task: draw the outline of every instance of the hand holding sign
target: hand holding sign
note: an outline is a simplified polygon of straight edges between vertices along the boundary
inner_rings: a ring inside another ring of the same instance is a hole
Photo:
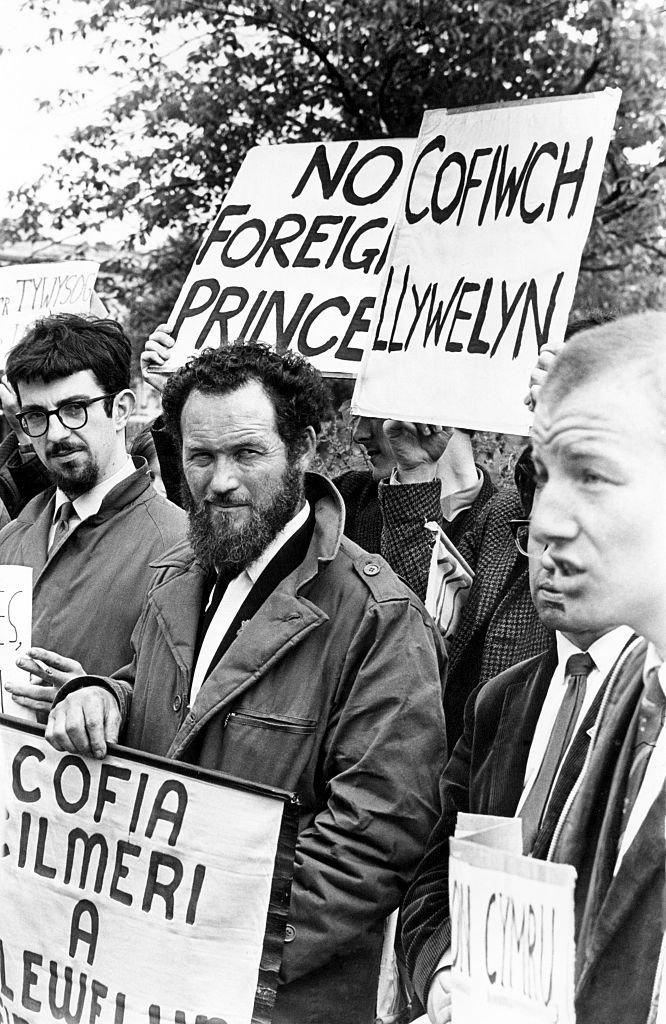
[[[141,371],[144,380],[158,391],[163,392],[167,377],[163,372],[159,372],[168,360],[175,342],[174,338],[168,333],[166,324],[160,324],[149,336],[140,358]]]
[[[398,478],[402,484],[415,483],[435,479],[437,463],[443,454],[452,434],[440,426],[388,419],[383,423],[383,431],[389,443],[395,458]]]
[[[534,411],[539,393],[558,354],[564,346],[565,340],[552,341],[540,351],[537,362],[531,373],[528,393],[524,399],[524,404]]]
[[[118,703],[112,693],[106,687],[91,685],[73,692],[53,708],[49,716],[45,736],[56,750],[93,756],[99,760],[107,755],[107,744],[118,741],[121,722],[121,717]]]
[[[434,976],[428,991],[427,1004],[428,1017],[432,1024],[450,1024],[452,1017],[451,971],[449,967],[438,970]]]

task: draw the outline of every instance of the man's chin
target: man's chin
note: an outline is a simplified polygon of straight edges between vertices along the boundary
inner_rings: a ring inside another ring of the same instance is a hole
[[[81,466],[72,463],[68,470],[61,468],[56,469],[51,466],[48,467],[48,472],[53,483],[71,499],[81,495],[92,489],[98,481],[98,475],[96,469],[88,464]]]

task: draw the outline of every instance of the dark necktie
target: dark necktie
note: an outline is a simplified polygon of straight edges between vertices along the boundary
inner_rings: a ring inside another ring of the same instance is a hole
[[[558,769],[572,737],[585,694],[587,679],[595,665],[591,655],[582,653],[569,657],[565,670],[566,690],[551,732],[547,747],[540,767],[533,785],[520,812],[523,825],[523,848],[525,852],[530,851],[541,823]]]
[[[72,523],[72,519],[76,514],[72,501],[66,500],[60,507],[56,515],[56,527],[54,533],[53,538],[49,547],[49,555],[53,554],[61,545],[69,534]]]
[[[618,843],[620,847],[633,808],[645,775],[650,757],[658,739],[663,725],[666,700],[658,675],[659,668],[656,666],[649,671],[640,702],[632,755],[632,761],[628,776],[622,815],[621,829]]]

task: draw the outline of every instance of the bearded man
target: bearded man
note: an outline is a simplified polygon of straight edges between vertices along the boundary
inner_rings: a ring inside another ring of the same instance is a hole
[[[109,743],[120,737],[129,746],[296,792],[300,802],[300,827],[281,975],[273,1021],[277,1024],[372,1024],[384,919],[398,906],[436,815],[438,773],[446,751],[441,695],[444,658],[438,632],[416,597],[378,555],[369,555],[343,535],[344,513],[341,496],[327,479],[307,472],[326,405],[324,384],[315,370],[294,353],[280,355],[258,344],[206,351],[169,379],[163,402],[166,421],[181,445],[190,539],[161,559],[134,642],[133,664],[108,679],[86,677],[68,683],[51,713],[46,735],[57,749],[104,756]]]
[[[0,564],[21,564],[33,568],[32,636],[35,647],[21,654],[17,665],[33,674],[30,681],[5,683],[16,703],[47,714],[57,687],[75,670],[109,674],[131,659],[130,637],[142,610],[153,573],[150,562],[187,535],[185,513],[154,490],[145,458],[131,460],[125,445],[126,428],[135,403],[130,384],[131,344],[120,325],[112,320],[65,314],[44,318],[33,325],[9,354],[6,372],[18,400],[17,418],[25,440],[31,444],[53,485],[34,497],[0,533]],[[11,715],[17,709],[8,703],[3,709]],[[98,624],[103,623],[103,643]]]

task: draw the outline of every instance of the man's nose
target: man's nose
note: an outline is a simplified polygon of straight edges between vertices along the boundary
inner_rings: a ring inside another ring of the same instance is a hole
[[[218,458],[215,463],[214,470],[209,486],[209,490],[214,494],[220,495],[237,489],[240,484],[236,465],[232,460],[225,458]]]
[[[572,540],[576,535],[578,529],[574,514],[574,499],[570,489],[563,485],[549,480],[543,487],[536,491],[530,516],[530,539],[534,546],[545,549],[559,541]],[[547,550],[544,558],[549,559]]]
[[[71,435],[71,429],[63,425],[57,415],[51,415],[48,421],[48,425],[46,435],[47,440],[53,443],[58,442]]]

